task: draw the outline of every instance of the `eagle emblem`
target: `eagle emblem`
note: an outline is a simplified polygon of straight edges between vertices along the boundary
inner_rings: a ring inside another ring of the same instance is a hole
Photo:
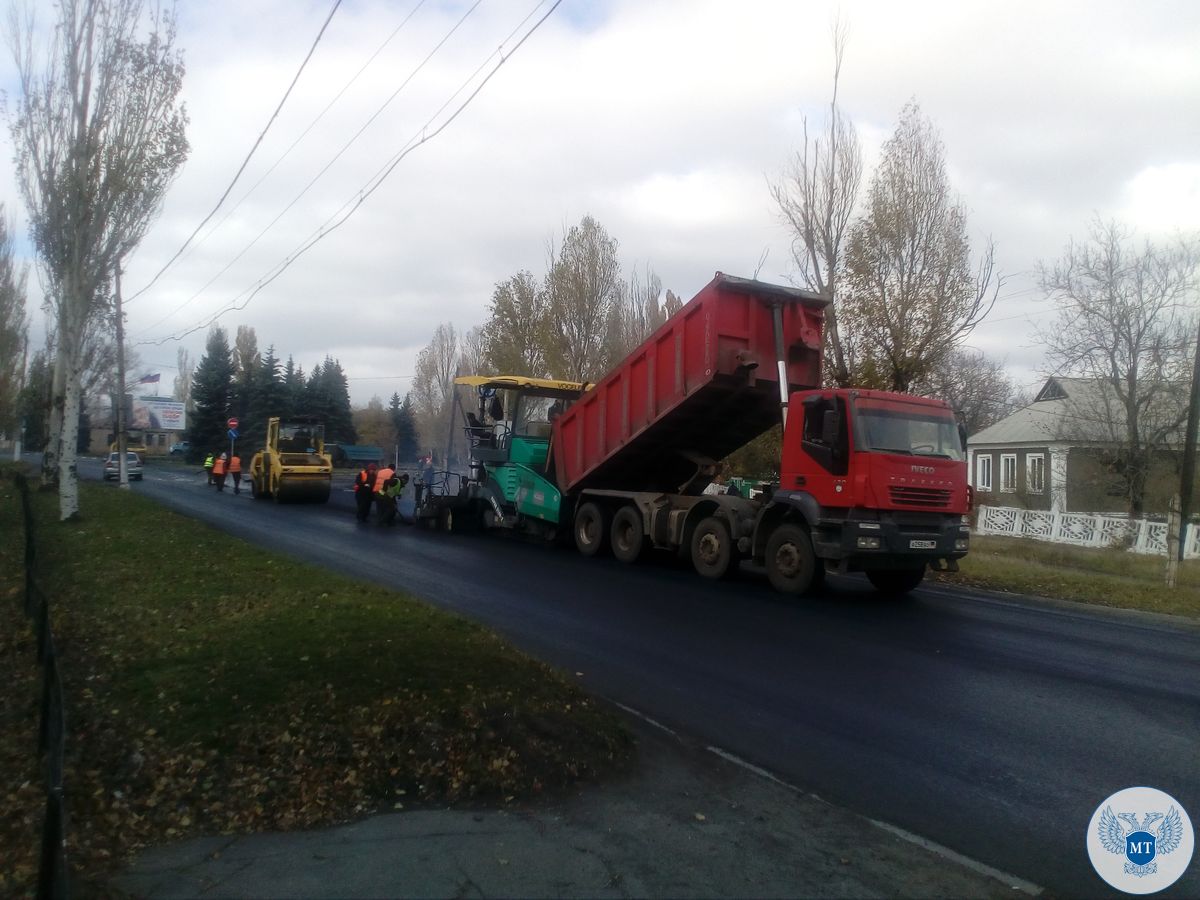
[[[1126,859],[1124,872],[1140,877],[1155,874],[1157,870],[1156,856],[1169,854],[1179,847],[1183,837],[1183,827],[1179,811],[1172,805],[1165,816],[1159,812],[1148,812],[1140,823],[1135,813],[1125,812],[1114,814],[1109,805],[1101,815],[1098,825],[1099,838],[1104,849],[1111,853],[1124,855]]]

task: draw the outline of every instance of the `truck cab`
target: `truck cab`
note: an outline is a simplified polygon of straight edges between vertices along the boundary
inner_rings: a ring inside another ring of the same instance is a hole
[[[769,526],[757,543],[759,552],[767,557],[768,532],[783,518],[795,519],[808,531],[815,556],[835,571],[865,570],[873,582],[895,585],[919,580],[927,565],[949,569],[968,552],[969,538],[965,517],[969,510],[965,455],[965,434],[948,405],[941,400],[870,390],[835,389],[798,392],[790,398],[788,424],[784,434],[779,487],[772,499],[774,514],[763,518]]]

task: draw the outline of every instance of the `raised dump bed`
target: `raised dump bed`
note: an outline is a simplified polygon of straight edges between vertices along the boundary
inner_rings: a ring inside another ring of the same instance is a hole
[[[563,413],[554,423],[553,460],[555,481],[566,494],[585,489],[607,489],[676,492],[693,477],[701,461],[721,459],[780,422],[779,358],[785,364],[788,393],[820,385],[823,315],[828,301],[819,294],[716,273],[715,278],[590,391]]]

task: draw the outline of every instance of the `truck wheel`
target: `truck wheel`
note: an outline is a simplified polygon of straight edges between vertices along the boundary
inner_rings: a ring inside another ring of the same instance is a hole
[[[635,563],[644,551],[645,539],[641,512],[634,506],[627,505],[621,507],[614,515],[610,531],[610,541],[614,557],[625,563]]]
[[[802,594],[814,584],[817,563],[810,538],[804,528],[791,524],[780,525],[771,535],[766,546],[765,562],[768,577],[773,587],[783,593]]]
[[[926,572],[925,565],[915,569],[902,569],[868,570],[866,574],[870,582],[880,593],[891,596],[895,596],[905,594],[916,588],[922,581]]]
[[[731,535],[725,521],[715,517],[707,517],[699,522],[692,535],[690,554],[693,566],[698,574],[709,579],[720,579],[729,574],[733,567],[733,552]]]
[[[606,543],[607,534],[606,519],[603,509],[597,504],[592,502],[587,502],[580,506],[576,513],[574,521],[574,533],[576,546],[580,553],[586,556],[594,556],[602,552]]]

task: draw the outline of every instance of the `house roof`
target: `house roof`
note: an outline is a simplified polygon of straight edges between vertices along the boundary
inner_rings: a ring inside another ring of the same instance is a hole
[[[1042,444],[1065,441],[1091,441],[1111,439],[1111,417],[1105,412],[1113,408],[1110,402],[1111,394],[1102,381],[1089,379],[1053,377],[1047,380],[1032,403],[969,438],[969,444],[973,446],[996,444]]]
[[[1103,379],[1051,377],[1045,383],[1031,404],[969,438],[969,445],[974,447],[999,444],[1037,445],[1055,442],[1104,443],[1123,440],[1125,413],[1111,386]],[[1168,417],[1177,412],[1174,393],[1161,396],[1165,401],[1152,405]],[[1167,428],[1168,435],[1178,428]]]

